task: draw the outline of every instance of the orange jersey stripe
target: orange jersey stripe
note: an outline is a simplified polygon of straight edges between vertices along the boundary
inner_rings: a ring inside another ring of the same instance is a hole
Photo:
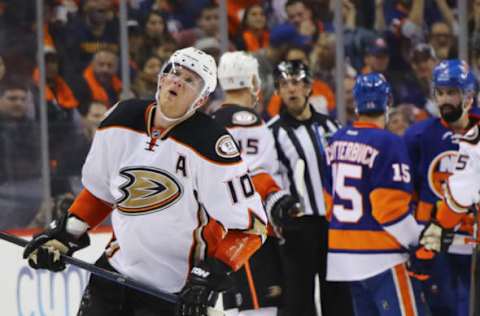
[[[397,289],[397,293],[401,311],[402,311],[401,315],[410,316],[417,315],[414,298],[413,291],[407,271],[404,264],[401,264],[394,267],[394,277]]]
[[[254,252],[258,250],[266,237],[267,230],[266,225],[252,210],[248,209],[249,219],[249,224],[247,229],[243,230],[233,229],[228,231],[225,237],[219,243],[215,252],[214,256],[232,268],[233,271],[236,271],[244,265]]]
[[[270,193],[279,191],[281,189],[280,188],[275,181],[269,174],[265,173],[260,173],[253,176],[252,175],[252,180],[256,191],[258,192],[262,199],[263,201]]]
[[[363,251],[386,250],[394,250],[402,248],[400,244],[396,241],[394,237],[389,234],[385,231],[352,230],[347,230],[329,229],[328,240],[329,248],[340,250],[359,250]]]
[[[429,222],[432,218],[432,214],[434,206],[430,203],[424,201],[420,201],[415,212],[415,217],[418,221],[423,222]]]
[[[445,201],[442,200],[437,203],[437,213],[436,218],[442,227],[447,228],[452,228],[457,225],[465,214],[461,213],[458,213],[454,211],[449,208]]]
[[[409,210],[409,205],[411,198],[411,194],[401,190],[392,189],[384,188],[374,189],[370,194],[370,200],[372,207],[372,214],[375,219],[381,224],[389,223],[398,219],[405,215]]]
[[[96,197],[86,189],[83,189],[76,198],[69,210],[70,213],[76,216],[84,221],[92,228],[99,224],[110,214],[112,210],[112,206]]]
[[[218,245],[226,233],[224,228],[219,222],[212,218],[211,217],[208,223],[203,229],[202,236],[207,245],[207,252],[208,256],[214,256],[216,250]]]
[[[326,214],[326,218],[329,222],[331,220],[332,216],[333,203],[333,199],[330,193],[329,193],[325,190],[323,190],[325,205]]]
[[[236,230],[230,230],[218,246],[214,256],[232,268],[233,271],[236,271],[242,267],[248,260],[253,253],[259,249],[262,244],[261,238],[260,236],[246,233]]]

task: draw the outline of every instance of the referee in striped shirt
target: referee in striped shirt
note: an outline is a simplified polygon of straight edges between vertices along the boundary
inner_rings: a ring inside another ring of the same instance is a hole
[[[353,315],[349,290],[343,283],[326,281],[326,261],[328,246],[328,225],[323,194],[322,175],[326,167],[322,154],[328,139],[339,127],[337,123],[325,115],[318,113],[308,101],[311,90],[311,78],[307,66],[299,61],[282,61],[274,72],[276,89],[282,100],[282,109],[280,114],[271,119],[268,124],[273,133],[280,162],[281,170],[278,179],[284,189],[289,191],[303,206],[304,215],[285,222],[290,224],[280,228],[285,241],[282,250],[285,261],[286,285],[285,302],[287,315],[311,316],[317,314],[314,301],[315,289],[315,278],[319,276],[320,286],[320,297],[322,316],[339,315],[346,316]],[[295,179],[298,161],[303,161],[304,169],[302,182]]]

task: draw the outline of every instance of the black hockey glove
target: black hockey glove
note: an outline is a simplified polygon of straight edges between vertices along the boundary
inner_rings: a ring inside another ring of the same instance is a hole
[[[426,249],[438,252],[447,251],[452,243],[454,238],[454,234],[453,230],[444,228],[440,225],[434,221],[431,221],[424,229],[421,233],[420,238],[420,244],[426,248]]]
[[[280,191],[269,194],[266,199],[265,208],[270,219],[274,226],[283,229],[295,229],[297,225],[295,219],[300,216],[302,213],[299,201],[291,195],[284,191]]]
[[[66,211],[59,219],[52,222],[47,230],[34,236],[24,249],[23,258],[28,260],[29,265],[35,269],[47,269],[55,272],[65,270],[65,264],[61,257],[61,254],[65,254],[70,256],[76,251],[86,247],[90,244],[90,240],[86,230],[87,225],[79,220],[75,219],[85,226],[85,232],[77,238],[66,230],[68,215]]]
[[[233,282],[229,275],[232,271],[226,264],[216,259],[207,259],[207,260],[193,267],[186,283],[179,295],[175,312],[175,316],[207,316],[207,308],[215,306],[218,296],[218,294],[232,287]]]

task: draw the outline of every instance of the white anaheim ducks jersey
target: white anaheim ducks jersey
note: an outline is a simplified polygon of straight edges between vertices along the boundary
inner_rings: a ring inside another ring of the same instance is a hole
[[[480,125],[475,125],[472,129],[467,132],[461,139],[458,158],[455,167],[454,173],[448,178],[447,185],[445,192],[445,198],[449,207],[455,211],[462,213],[467,211],[467,209],[473,205],[480,203]]]
[[[216,121],[226,128],[233,137],[240,149],[242,158],[246,163],[252,176],[256,175],[263,172],[267,173],[273,176],[278,173],[279,165],[273,135],[259,115],[254,110],[234,104],[225,104],[219,109],[211,115]]]
[[[116,239],[115,244],[119,246],[109,259],[112,266],[122,274],[161,290],[174,293],[182,288],[192,264],[203,259],[206,255],[213,256],[219,241],[232,229],[261,236],[267,220],[260,198],[254,189],[245,164],[241,159],[234,141],[226,131],[205,114],[198,112],[188,119],[161,134],[152,128],[155,106],[147,101],[130,100],[119,103],[102,123],[96,134],[82,172],[82,181],[86,189],[98,198],[114,205],[112,224]]]

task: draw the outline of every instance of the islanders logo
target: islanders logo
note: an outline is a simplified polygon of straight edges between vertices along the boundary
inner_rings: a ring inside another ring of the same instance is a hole
[[[447,179],[454,171],[458,153],[457,151],[449,150],[439,154],[434,158],[430,164],[428,171],[428,180],[429,186],[431,190],[437,197],[441,199],[443,191],[442,186]]]

